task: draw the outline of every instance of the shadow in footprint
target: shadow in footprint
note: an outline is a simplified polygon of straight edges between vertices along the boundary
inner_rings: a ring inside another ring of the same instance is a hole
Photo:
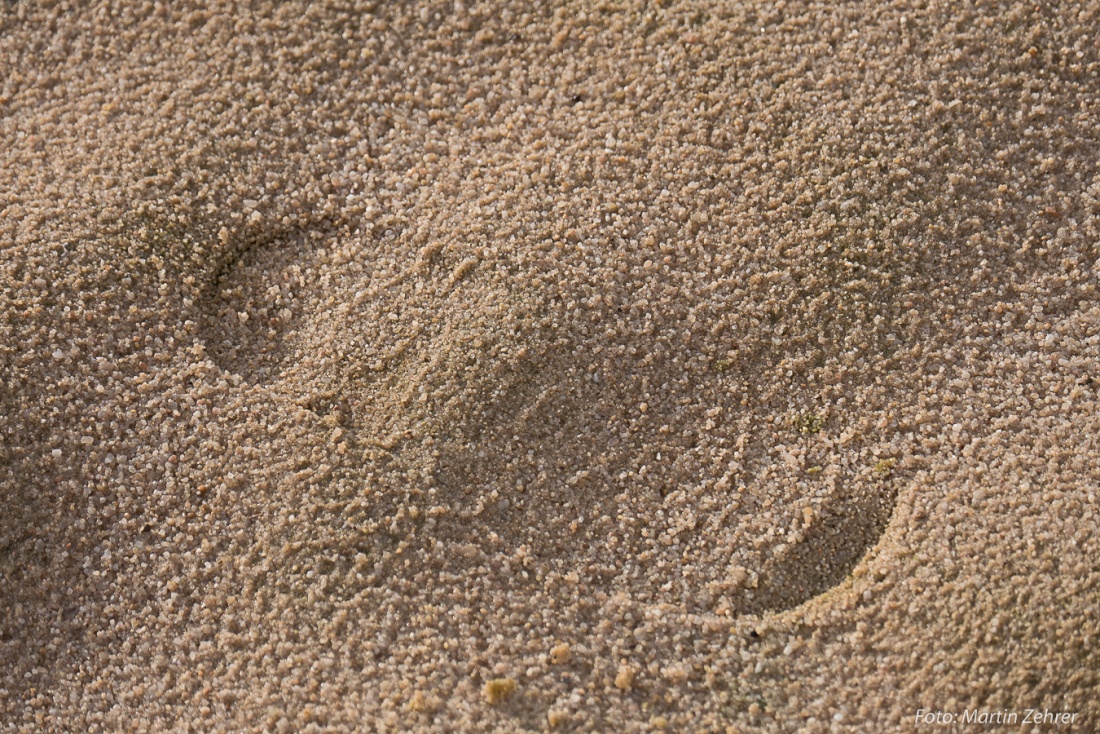
[[[792,608],[839,585],[883,534],[893,514],[897,491],[895,485],[883,483],[881,487],[869,487],[857,482],[839,497],[835,498],[821,509],[819,514],[798,539],[764,564],[759,575],[758,584],[751,597],[745,594],[734,604],[738,612],[760,614]]]
[[[299,234],[285,233],[250,245],[231,259],[214,275],[205,295],[199,326],[209,354],[222,369],[257,384],[267,383],[279,374],[293,350],[285,341],[299,328],[305,294],[311,291],[301,264],[311,251],[307,238]]]
[[[525,378],[511,377],[490,403],[479,405],[481,431],[435,441],[428,466],[451,513],[438,523],[443,538],[493,538],[466,566],[472,572],[496,546],[517,551],[537,579],[551,573],[578,573],[594,587],[657,603],[670,584],[684,589],[683,604],[702,610],[724,607],[735,613],[761,613],[794,607],[840,583],[882,534],[893,512],[896,482],[864,470],[836,471],[824,492],[820,479],[771,460],[776,434],[762,429],[756,417],[766,412],[794,413],[796,405],[745,406],[713,371],[674,359],[674,352],[639,366],[634,358],[623,360],[617,369],[600,359],[585,363],[575,345],[557,346],[557,355],[526,366]],[[823,449],[794,426],[783,426],[785,440],[822,455],[819,461],[852,465],[865,447],[858,441],[841,451]],[[735,472],[715,473],[714,464],[729,458],[723,446],[743,440],[743,465]],[[453,565],[463,567],[463,553],[453,553]]]
[[[570,322],[561,302],[493,286],[456,295],[449,267],[427,267],[421,260],[385,280],[354,284],[304,237],[283,237],[245,250],[214,279],[202,316],[208,351],[223,368],[278,392],[352,434],[352,444],[366,450],[363,471],[390,473],[388,487],[411,486],[433,514],[412,524],[399,541],[456,574],[480,573],[488,557],[511,557],[531,573],[499,578],[501,585],[533,585],[549,575],[579,573],[593,586],[654,602],[677,586],[685,604],[701,610],[724,607],[735,613],[759,613],[793,607],[841,582],[884,530],[895,502],[893,485],[852,469],[835,472],[827,491],[811,476],[776,457],[793,450],[821,463],[856,466],[864,442],[827,450],[786,418],[779,433],[768,416],[796,416],[807,398],[802,384],[764,366],[801,358],[744,338],[736,370],[702,358],[690,339],[706,339],[702,324],[686,343],[643,322],[626,324],[619,336],[590,344],[585,331],[560,328]],[[589,326],[607,331],[624,317],[611,308],[595,308]],[[815,356],[818,366],[835,367],[839,354]],[[376,506],[405,516],[397,497]]]

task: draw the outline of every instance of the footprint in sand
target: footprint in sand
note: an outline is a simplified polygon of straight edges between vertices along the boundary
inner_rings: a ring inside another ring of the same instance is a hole
[[[654,277],[646,268],[581,304],[574,296],[575,284],[508,271],[503,260],[471,254],[452,233],[430,232],[419,249],[402,242],[284,235],[248,248],[212,279],[201,322],[208,352],[221,367],[347,431],[365,473],[389,473],[393,484],[413,484],[432,511],[405,540],[443,567],[467,573],[503,557],[516,569],[509,582],[522,585],[550,573],[582,576],[594,587],[654,602],[672,595],[693,609],[759,613],[793,607],[841,582],[885,530],[902,476],[846,404],[890,400],[874,373],[852,388],[835,382],[847,358],[839,335],[880,314],[839,287],[852,270],[823,264],[816,293],[784,291],[782,274],[748,280],[739,300],[723,297],[731,275],[717,271],[710,286],[640,307],[628,299]],[[839,307],[810,326],[784,319],[782,298],[831,298]],[[772,304],[755,324],[742,316],[762,303]],[[890,344],[882,343],[879,370],[890,371]],[[589,275],[584,262],[571,262],[577,283]],[[405,262],[386,253],[417,252]]]

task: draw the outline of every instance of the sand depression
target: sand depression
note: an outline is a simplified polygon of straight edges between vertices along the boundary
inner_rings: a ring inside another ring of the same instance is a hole
[[[1096,712],[1096,548],[1097,178],[1095,10],[1086,7],[765,2],[359,4],[327,1],[261,6],[18,3],[0,12],[0,314],[0,718],[24,730],[363,730],[500,731],[886,730],[938,705]]]
[[[505,272],[489,257],[461,257],[444,243],[453,233],[422,232],[415,259],[384,270],[375,264],[387,244],[288,235],[251,246],[221,269],[210,285],[202,318],[207,349],[222,368],[270,390],[276,399],[314,411],[360,461],[366,502],[402,513],[408,527],[394,536],[400,548],[415,548],[423,565],[479,572],[486,557],[502,550],[516,568],[508,584],[542,584],[546,573],[588,577],[595,588],[653,599],[658,586],[673,587],[693,611],[759,611],[790,607],[838,582],[883,529],[896,493],[893,458],[866,459],[867,448],[849,439],[836,448],[827,436],[844,432],[817,388],[755,365],[788,361],[836,363],[827,323],[818,323],[810,353],[800,356],[774,288],[760,287],[711,303],[685,290],[640,307],[631,297],[646,281],[624,269],[618,281],[577,301],[567,284],[547,284]],[[731,316],[765,303],[781,347],[758,345],[727,325]],[[366,488],[385,477],[394,486],[413,484],[407,507],[383,490]],[[478,278],[493,283],[471,299]],[[799,298],[822,298],[836,283]],[[331,298],[335,282],[347,300]],[[596,259],[615,256],[604,248]]]

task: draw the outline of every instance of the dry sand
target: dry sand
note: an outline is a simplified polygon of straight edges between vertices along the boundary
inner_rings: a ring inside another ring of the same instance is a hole
[[[1100,724],[1100,541],[1098,537],[1100,277],[1100,11],[1095,3],[784,2],[419,3],[83,4],[23,2],[0,5],[0,723],[5,731],[528,731],[665,732],[925,730],[916,712],[1017,714],[1016,731],[1030,707],[1077,715],[1073,723],[1039,730],[1094,731]]]

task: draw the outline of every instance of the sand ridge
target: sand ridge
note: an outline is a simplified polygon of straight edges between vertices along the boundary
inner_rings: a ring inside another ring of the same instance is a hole
[[[8,507],[0,521],[0,720],[14,730],[806,731],[916,729],[916,710],[1051,708],[1095,721],[1096,495],[1097,203],[1094,10],[1086,7],[675,3],[380,5],[17,5],[3,10],[0,324],[0,481]]]

